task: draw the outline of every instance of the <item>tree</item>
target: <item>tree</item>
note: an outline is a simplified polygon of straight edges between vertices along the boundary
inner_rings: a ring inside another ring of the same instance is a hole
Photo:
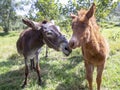
[[[33,18],[37,20],[38,21],[45,19],[49,20],[53,19],[57,19],[59,16],[59,10],[57,4],[58,3],[53,2],[56,0],[44,0],[46,1],[42,0],[35,0],[37,1],[33,1],[31,7],[31,9],[30,9],[28,17],[31,18]]]
[[[114,0],[100,0],[102,1],[98,0],[95,0],[96,6],[97,4],[96,12],[97,20],[103,19],[107,17],[110,13],[111,11],[115,9],[118,3],[118,1],[114,2]]]
[[[79,9],[83,8],[87,9],[92,5],[93,1],[96,5],[96,17],[98,21],[99,21],[107,16],[108,16],[109,13],[116,7],[117,3],[118,2],[113,2],[113,0],[101,0],[103,1],[98,0],[68,0],[68,3],[64,5],[59,2],[59,0],[33,0],[30,11],[29,10],[29,14],[28,17],[38,21],[40,21],[44,19],[50,20],[53,19],[57,20],[57,22],[61,27],[65,27],[67,30],[68,24],[69,26],[71,21],[70,14],[71,13],[76,13],[77,15],[77,10],[81,10]]]
[[[112,11],[109,15],[108,20],[112,20],[112,21],[120,23],[120,1],[116,8],[112,10]]]
[[[10,24],[11,20],[13,20],[15,16],[15,12],[13,7],[12,0],[0,0],[0,24],[3,28],[4,32],[8,33],[6,32],[8,32],[10,28]]]
[[[112,10],[117,6],[118,2],[119,1],[114,2],[114,0],[73,0],[69,0],[67,5],[66,5],[62,8],[63,10],[63,14],[67,16],[70,14],[68,13],[77,13],[77,10],[80,10],[82,8],[87,9],[92,5],[93,1],[94,1],[94,2],[96,5],[96,14],[97,20],[101,20],[99,19],[107,17]]]

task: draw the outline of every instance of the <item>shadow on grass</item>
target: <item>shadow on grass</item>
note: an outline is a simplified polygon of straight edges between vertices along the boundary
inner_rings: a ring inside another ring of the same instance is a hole
[[[86,87],[83,84],[85,77],[84,73],[85,75],[84,69],[83,67],[79,67],[77,70],[77,74],[78,73],[77,75],[75,70],[74,72],[74,68],[77,66],[81,65],[81,63],[83,60],[84,59],[80,56],[74,56],[67,59],[68,60],[66,61],[70,63],[66,63],[65,64],[63,59],[63,63],[57,64],[51,64],[53,60],[54,61],[59,61],[59,59],[51,57],[46,59],[45,57],[41,57],[40,59],[40,63],[41,73],[43,84],[41,87],[42,88],[46,88],[46,87],[48,84],[47,80],[50,80],[50,85],[60,82],[57,86],[55,90],[85,90]],[[14,54],[10,56],[6,62],[4,62],[4,61],[0,63],[0,67],[5,67],[9,68],[8,72],[4,73],[0,75],[0,90],[21,90],[21,85],[24,80],[24,67],[22,62],[18,61],[22,59],[16,54]],[[28,78],[28,88],[29,88],[33,87],[37,85],[37,76],[36,72],[30,71],[30,74]],[[16,70],[12,69],[14,70],[9,69],[15,66],[15,65],[19,67],[19,69]],[[22,63],[22,66],[20,68],[21,63]],[[51,62],[51,63],[49,62],[50,60]]]
[[[15,53],[8,57],[8,60],[13,61],[19,61],[17,60],[21,61],[25,61],[23,59],[23,56],[18,55],[20,54]]]
[[[0,61],[0,69],[4,71],[0,71],[3,73],[1,74],[0,75],[0,90],[20,90],[20,85],[22,82],[24,76],[23,72],[24,74],[24,72],[23,68],[17,69],[12,67],[19,65],[20,67],[21,63],[21,60],[19,63],[20,58],[21,57],[17,56],[17,54],[13,54],[13,55],[11,55],[8,59],[4,61],[4,59],[1,63]],[[16,55],[16,59],[14,58],[13,60],[13,56],[15,56]]]
[[[0,66],[1,70],[5,70],[5,73],[1,71],[3,73],[1,74],[0,75],[0,90],[20,90],[22,89],[21,86],[23,84],[24,78],[25,77],[24,74],[25,69],[24,64],[24,60],[21,60],[24,58],[20,58],[23,56],[19,56],[19,55],[15,53],[16,54],[12,54],[7,60],[0,62]],[[26,88],[30,88],[36,85],[37,83],[38,78],[36,73],[35,71],[31,71],[30,69],[28,79],[28,84]],[[44,63],[42,66],[43,66],[43,70],[45,66],[48,66],[49,68],[49,65]],[[44,74],[46,74],[46,72],[41,73]]]
[[[0,62],[0,66],[1,68],[4,67],[10,68],[14,66],[15,65],[17,65],[21,63],[21,61],[22,61],[20,56],[17,55],[19,54],[13,54],[8,58],[7,59],[7,60]]]
[[[120,27],[120,22],[119,24],[115,24],[114,26],[116,27]]]
[[[0,36],[5,36],[9,34],[10,33],[0,32]]]
[[[70,62],[70,64],[65,64],[62,71],[62,69],[60,70],[58,71],[60,71],[58,75],[57,73],[57,76],[60,75],[62,76],[60,77],[64,79],[62,83],[59,83],[55,90],[86,90],[86,86],[83,85],[83,84],[85,80],[85,76],[84,67],[80,67],[76,70],[77,69],[74,70],[75,67],[81,65],[81,64],[83,60],[82,56],[74,56],[68,59]],[[68,70],[72,72],[67,72]],[[77,73],[79,74],[76,74]]]
[[[61,63],[60,66],[56,64],[52,65],[54,64],[50,65],[52,64],[41,64],[41,68],[43,72],[42,72],[42,76],[44,80],[50,79],[51,81],[51,82],[55,83],[56,82],[60,82],[55,89],[56,90],[86,90],[86,85],[83,85],[85,81],[85,76],[84,67],[79,67],[79,64],[80,66],[83,60],[82,56],[74,56],[69,58],[68,59],[69,63],[66,64],[66,63]],[[54,61],[54,57],[53,59],[51,58],[49,58],[44,62],[48,63],[46,62],[52,59]],[[77,65],[78,67],[77,71],[74,71],[74,70],[76,67]],[[43,73],[44,72],[46,71],[46,73]],[[44,60],[44,58],[41,59]],[[43,84],[46,85],[46,84],[47,83]],[[78,74],[75,73],[77,72]],[[64,60],[62,61],[64,62]]]
[[[0,90],[20,90],[21,87],[20,86],[21,82],[22,83],[24,76],[23,72],[24,74],[23,70],[24,71],[22,67],[21,69],[17,70],[10,71],[6,73],[0,75],[0,79],[1,77],[0,82]]]

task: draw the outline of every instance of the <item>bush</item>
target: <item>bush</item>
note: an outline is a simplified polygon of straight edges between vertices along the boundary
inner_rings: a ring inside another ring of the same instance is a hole
[[[0,28],[0,32],[3,31],[3,27],[1,25]]]
[[[113,32],[112,32],[110,37],[108,38],[111,40],[115,41],[119,39],[120,39],[120,31],[115,31]]]

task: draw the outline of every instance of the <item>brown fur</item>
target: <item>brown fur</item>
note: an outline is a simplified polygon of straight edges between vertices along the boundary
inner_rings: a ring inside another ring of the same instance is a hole
[[[24,88],[27,84],[27,80],[29,72],[28,65],[28,60],[32,61],[31,62],[31,69],[33,69],[37,72],[38,78],[38,84],[41,85],[42,83],[40,71],[38,56],[40,52],[40,50],[45,43],[49,48],[52,48],[57,51],[61,51],[66,55],[68,56],[72,51],[69,47],[69,45],[67,39],[63,36],[59,30],[58,26],[57,26],[54,24],[50,22],[44,21],[42,23],[31,21],[32,20],[23,19],[23,23],[30,27],[32,27],[25,30],[21,33],[19,38],[18,39],[16,44],[18,53],[22,54],[24,56],[25,66],[25,78],[24,82],[22,86]],[[34,64],[34,60],[36,60],[36,61]]]
[[[44,45],[43,38],[41,30],[35,30],[35,28],[29,28],[25,30],[21,33],[19,38],[16,44],[18,53],[24,56],[25,66],[25,79],[23,84],[22,87],[23,89],[27,84],[27,80],[29,72],[28,65],[28,59],[32,60],[31,61],[31,68],[30,66],[31,70],[33,69],[36,70],[38,77],[38,82],[41,86],[41,80],[40,69],[38,61],[37,57],[38,58],[39,51],[38,50]],[[31,54],[34,52],[35,53],[33,58],[31,58],[29,57],[34,54]],[[36,66],[34,65],[35,63],[34,64],[34,59],[37,60],[36,65]],[[30,24],[27,26],[31,26]],[[38,24],[41,25],[41,23]],[[28,25],[28,22],[27,23]]]
[[[19,38],[17,42],[17,47],[19,48],[17,48],[19,53],[21,54],[25,53],[29,53],[29,50],[25,51],[26,50],[24,49],[29,47],[31,51],[32,47],[33,49],[39,47],[37,48],[41,48],[44,44],[43,41],[43,37],[41,31],[37,30],[34,30],[30,28],[29,28],[25,30],[21,33]]]
[[[103,37],[100,33],[99,31],[99,27],[96,22],[96,20],[94,16],[95,8],[95,4],[93,4],[91,8],[87,11],[88,10],[83,10],[83,9],[79,11],[78,12],[78,16],[71,14],[72,22],[72,24],[73,34],[70,41],[69,42],[69,46],[74,49],[81,46],[82,47],[82,51],[84,59],[86,72],[86,77],[88,81],[89,85],[89,90],[93,90],[92,86],[93,76],[94,67],[96,66],[97,68],[97,76],[96,80],[97,84],[97,90],[100,90],[100,87],[102,79],[102,74],[104,67],[106,59],[108,54],[108,49],[109,51],[108,45],[104,38]]]

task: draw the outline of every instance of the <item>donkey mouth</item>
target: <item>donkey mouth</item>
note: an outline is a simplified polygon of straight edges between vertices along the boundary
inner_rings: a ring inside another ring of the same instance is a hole
[[[50,48],[52,48],[56,50],[57,51],[59,51],[58,45],[54,42],[53,41],[48,39],[49,38],[44,38],[43,42]]]
[[[76,49],[76,48],[81,46],[82,45],[78,42],[72,41],[69,42],[69,47],[72,49]]]
[[[47,44],[46,45],[50,48],[52,48],[57,51],[62,51],[63,54],[67,56],[69,56],[69,55],[72,51],[72,49],[70,49],[68,42],[67,42],[63,40],[62,42],[59,40],[54,39],[56,40],[54,40],[50,38],[48,38],[44,36],[44,38],[43,42]],[[60,38],[59,37],[59,39],[60,39]]]
[[[63,54],[66,56],[69,56],[72,51],[69,52]]]
[[[67,46],[69,45],[64,43],[60,45],[61,51],[62,51],[64,55],[69,56],[72,51],[73,50],[69,48],[71,47]]]

